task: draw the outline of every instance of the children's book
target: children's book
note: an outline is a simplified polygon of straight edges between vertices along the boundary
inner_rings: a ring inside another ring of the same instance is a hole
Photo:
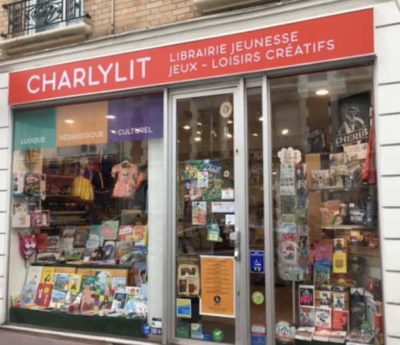
[[[113,240],[106,240],[103,245],[104,257],[106,263],[111,264],[115,264],[116,252],[116,242]]]
[[[65,305],[66,294],[68,294],[64,291],[57,290],[53,288],[52,293],[50,304],[51,309],[52,308],[59,309],[63,309]]]
[[[95,250],[96,249],[102,245],[100,235],[100,226],[98,225],[91,225],[89,229],[89,235],[85,245],[84,256],[84,261],[89,261],[91,255]]]
[[[81,291],[81,287],[82,275],[80,274],[71,274],[70,277],[68,287],[68,291],[72,294],[76,295],[77,294]]]
[[[332,316],[331,309],[329,308],[316,308],[315,311],[315,325],[316,327],[330,329],[332,326]]]
[[[206,225],[207,221],[207,202],[205,201],[196,201],[192,202],[192,224],[195,225]]]
[[[125,314],[125,307],[128,294],[127,293],[125,290],[116,290],[115,294],[114,292],[114,297],[112,303],[111,310],[123,314]]]
[[[51,299],[52,294],[53,284],[45,283],[40,283],[38,287],[35,302],[36,305],[44,307],[49,307]]]
[[[112,289],[116,290],[125,289],[125,288],[127,285],[127,279],[128,278],[124,277],[113,276],[112,279]]]
[[[41,283],[50,284],[54,284],[55,272],[55,267],[43,267],[41,278]]]
[[[147,281],[147,263],[144,259],[144,261],[135,262],[133,268],[134,282],[135,286],[141,286],[141,285],[146,283]]]
[[[66,293],[68,290],[69,283],[70,279],[70,274],[62,273],[56,273],[55,275],[54,286],[54,290],[61,291]]]
[[[147,226],[145,225],[135,225],[133,228],[132,234],[132,238],[135,247],[142,247],[146,246],[147,242]]]
[[[82,299],[82,292],[76,293],[78,294],[73,294],[69,291],[66,296],[66,302],[65,302],[67,306],[67,312],[73,314],[79,314],[80,312],[80,307]]]
[[[80,226],[78,227],[77,228],[74,237],[73,246],[76,248],[84,248],[86,245],[87,240],[88,240],[90,228],[87,226]]]
[[[29,308],[35,305],[35,298],[37,293],[38,285],[36,285],[32,283],[26,283],[23,288],[21,299],[21,303],[24,308]]]
[[[133,233],[133,226],[131,225],[121,225],[119,229],[118,238],[119,241],[126,241],[132,243],[133,239],[132,235]]]
[[[82,278],[81,289],[81,294],[82,294],[80,306],[80,310],[83,315],[90,315],[95,313],[96,301],[96,277],[94,276],[83,276]]]
[[[117,241],[116,244],[116,260],[119,262],[125,255],[125,257],[131,253],[132,251],[132,247],[131,242],[127,241]]]
[[[117,240],[118,234],[119,225],[119,221],[115,221],[109,220],[111,221],[106,221],[101,224],[100,229],[100,234],[101,242],[103,242],[106,240]]]
[[[26,285],[30,284],[31,285],[36,287],[37,288],[41,280],[43,270],[43,266],[30,266],[27,272],[25,284]]]
[[[299,285],[299,305],[302,306],[314,306],[314,286],[312,285]]]
[[[342,331],[348,331],[349,319],[349,312],[344,310],[333,310],[332,317],[332,329]]]
[[[299,312],[300,325],[304,327],[314,327],[315,321],[315,309],[314,307],[300,306],[299,309],[300,314]]]

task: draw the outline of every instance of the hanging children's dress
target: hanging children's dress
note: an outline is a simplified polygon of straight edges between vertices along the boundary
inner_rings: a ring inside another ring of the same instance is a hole
[[[136,181],[137,183],[138,170],[137,166],[126,161],[116,165],[112,169],[112,176],[115,178],[117,175],[117,180],[114,187],[113,192],[113,197],[122,198],[129,198],[133,196],[135,191]]]
[[[81,159],[78,167],[79,175],[73,180],[73,184],[71,194],[72,196],[77,197],[84,201],[94,201],[94,191],[93,186],[91,182],[93,175],[92,170],[88,167],[88,163],[87,159]]]

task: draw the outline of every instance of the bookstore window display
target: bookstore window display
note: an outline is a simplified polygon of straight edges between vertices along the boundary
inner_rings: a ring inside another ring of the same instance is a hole
[[[79,104],[29,111],[16,111],[14,115],[14,134],[11,253],[10,258],[10,321],[50,327],[141,338],[151,335],[161,335],[161,293],[152,293],[152,288],[162,285],[162,267],[158,266],[162,255],[163,223],[160,201],[162,191],[163,113],[163,96],[156,94],[106,101]]]
[[[287,343],[307,341],[327,341],[339,343],[383,343],[383,329],[380,248],[377,216],[377,201],[372,93],[372,67],[368,66],[299,76],[279,78],[271,80],[273,180],[274,209],[276,324],[276,338],[278,343]]]

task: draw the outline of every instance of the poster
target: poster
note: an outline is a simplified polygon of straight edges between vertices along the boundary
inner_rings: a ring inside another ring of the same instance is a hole
[[[176,301],[176,314],[178,318],[192,318],[192,310],[191,299],[181,298],[177,298]]]
[[[362,141],[368,141],[369,129],[370,94],[369,92],[365,92],[341,99],[336,103],[332,105],[333,110],[332,123],[334,142],[334,146],[338,149],[344,145],[353,144]]]
[[[34,149],[47,148],[54,148],[56,145],[55,141],[56,115],[56,108],[48,108],[46,109],[23,111],[16,111],[14,119],[14,135],[13,146],[14,150],[21,150],[21,151]]]
[[[90,145],[107,143],[108,139],[108,125],[107,121],[108,111],[108,102],[95,102],[91,103],[78,104],[63,106],[57,108],[57,147],[65,147],[81,145]]]
[[[215,256],[200,256],[201,268],[201,287],[200,310],[200,315],[206,315],[230,318],[235,318],[235,262],[233,257]]]
[[[108,127],[109,131],[108,136],[110,143],[130,141],[138,141],[157,138],[162,138],[163,134],[163,94],[138,96],[122,99],[108,101]]]

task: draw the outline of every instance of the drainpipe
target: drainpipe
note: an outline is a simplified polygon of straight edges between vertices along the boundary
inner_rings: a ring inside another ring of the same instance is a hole
[[[114,34],[115,32],[115,0],[111,0],[111,34]]]

